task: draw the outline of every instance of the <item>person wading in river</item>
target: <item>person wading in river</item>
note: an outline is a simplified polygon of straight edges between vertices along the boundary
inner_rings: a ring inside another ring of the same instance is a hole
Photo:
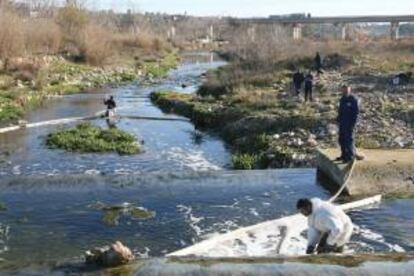
[[[339,128],[339,137],[338,141],[340,145],[341,151],[341,156],[336,159],[336,161],[351,162],[356,156],[354,140],[354,132],[358,117],[359,111],[359,107],[357,98],[352,94],[351,86],[343,85],[342,88],[342,96],[340,101],[337,120]],[[357,159],[361,159],[359,155],[357,155]]]
[[[298,199],[297,208],[302,214],[308,218],[308,230],[307,234],[308,240],[306,254],[311,254],[315,252],[319,253],[341,253],[345,244],[350,240],[353,230],[353,225],[351,220],[340,207],[333,204],[327,201],[323,201],[318,198],[314,198],[310,199],[306,198]]]
[[[114,96],[110,96],[110,98],[104,100],[104,105],[108,106],[105,114],[106,117],[114,116],[115,114],[116,103],[113,97]]]

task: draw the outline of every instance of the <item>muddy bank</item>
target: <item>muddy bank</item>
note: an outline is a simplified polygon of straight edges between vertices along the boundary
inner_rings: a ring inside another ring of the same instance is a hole
[[[341,187],[346,180],[348,184],[344,192],[352,196],[361,196],[382,194],[388,197],[409,198],[413,198],[414,192],[414,150],[410,149],[378,150],[364,150],[362,153],[365,157],[363,162],[356,162],[354,165],[350,164],[344,164],[334,160],[340,153],[338,149],[325,149],[318,152],[317,156],[318,162],[318,176],[322,183],[330,190],[335,191]]]

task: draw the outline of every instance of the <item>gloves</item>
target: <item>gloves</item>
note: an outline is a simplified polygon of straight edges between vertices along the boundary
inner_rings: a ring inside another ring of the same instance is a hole
[[[312,254],[313,253],[315,249],[314,246],[308,246],[306,250],[306,254]]]

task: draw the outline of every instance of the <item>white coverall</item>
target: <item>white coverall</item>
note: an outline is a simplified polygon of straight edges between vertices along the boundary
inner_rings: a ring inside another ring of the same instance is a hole
[[[318,198],[311,198],[312,206],[312,214],[308,216],[308,246],[316,247],[321,237],[324,233],[328,233],[327,244],[331,246],[337,246],[339,247],[345,245],[349,241],[353,231],[353,225],[351,220],[340,207],[326,201],[323,201]]]

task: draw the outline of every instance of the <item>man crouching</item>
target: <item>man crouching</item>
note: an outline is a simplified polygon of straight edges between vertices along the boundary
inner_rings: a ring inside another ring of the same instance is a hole
[[[308,198],[298,199],[297,208],[304,216],[308,217],[308,233],[307,231],[308,242],[306,254],[311,254],[316,251],[318,254],[323,253],[341,253],[345,244],[350,240],[353,230],[353,225],[351,220],[340,207],[326,201],[323,201],[317,198],[307,199]]]

